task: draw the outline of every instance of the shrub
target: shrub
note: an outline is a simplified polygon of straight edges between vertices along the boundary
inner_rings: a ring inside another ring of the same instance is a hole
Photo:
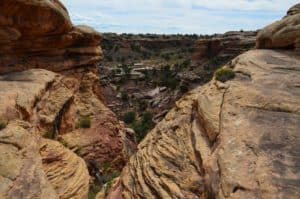
[[[101,189],[100,185],[93,184],[92,186],[91,184],[88,195],[88,199],[95,199],[97,194],[98,194]]]
[[[132,111],[130,112],[125,113],[124,117],[123,115],[123,120],[126,124],[130,124],[134,122],[136,119],[136,113]]]
[[[211,59],[210,58],[209,64],[214,67],[220,66],[222,63],[222,62],[221,58],[215,57]]]
[[[165,54],[161,56],[167,61],[169,61],[171,59],[170,54]]]
[[[229,80],[234,78],[235,76],[235,74],[233,70],[231,69],[225,68],[221,68],[219,69],[215,72],[215,76],[216,80],[223,82],[225,82]]]
[[[151,112],[145,112],[142,117],[142,121],[143,123],[152,124],[152,120],[153,116]]]
[[[124,64],[120,67],[123,69],[123,70],[125,74],[125,76],[129,78],[131,74],[132,67],[128,65]]]
[[[135,131],[136,135],[136,138],[138,142],[142,141],[147,134],[148,132],[153,126],[152,118],[153,118],[152,114],[149,112],[145,112],[147,113],[144,113],[141,120],[139,121],[135,121],[135,122],[131,124],[131,128]]]
[[[126,102],[127,100],[128,102],[129,97],[127,93],[123,92],[122,91],[121,96],[122,101]]]
[[[52,129],[50,130],[45,132],[43,136],[45,138],[50,139],[54,139],[55,135],[53,134],[55,134],[53,130]]]
[[[179,88],[182,93],[185,93],[189,91],[189,89],[188,84],[184,83],[182,83]]]
[[[106,183],[112,182],[114,179],[120,176],[120,172],[116,171],[109,173],[103,176],[103,182]]]
[[[7,122],[3,120],[0,119],[0,130],[4,129],[7,125]]]
[[[84,117],[80,118],[78,126],[80,128],[90,128],[91,126],[91,118],[89,117]]]
[[[148,105],[147,101],[145,100],[141,100],[139,101],[138,102],[140,112],[141,111],[145,111],[147,109]]]

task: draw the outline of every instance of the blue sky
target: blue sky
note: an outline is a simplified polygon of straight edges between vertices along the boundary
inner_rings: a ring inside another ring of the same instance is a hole
[[[61,0],[67,7],[74,24],[81,24],[90,25],[100,32],[133,33],[163,33],[167,34],[186,33],[206,34],[221,33],[231,30],[255,30],[261,28],[270,23],[283,17],[288,9],[293,5],[300,2],[298,0]]]

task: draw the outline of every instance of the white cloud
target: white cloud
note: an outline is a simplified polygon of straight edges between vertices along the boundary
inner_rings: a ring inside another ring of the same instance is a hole
[[[236,30],[243,29],[258,29],[283,16],[288,8],[300,1],[298,0],[62,0],[66,5],[69,10],[73,20],[77,23],[84,23],[93,26],[100,31],[123,32],[146,32],[169,33],[208,33],[223,32],[234,29]]]

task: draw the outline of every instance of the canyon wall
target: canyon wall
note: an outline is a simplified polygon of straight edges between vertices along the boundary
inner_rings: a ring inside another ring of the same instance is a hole
[[[79,26],[73,26],[66,9],[58,0],[49,1],[45,0],[2,0],[0,6],[0,149],[0,198],[50,198],[87,198],[90,185],[96,182],[103,183],[101,177],[108,173],[117,172],[122,169],[135,147],[133,135],[127,132],[124,124],[117,120],[116,115],[105,106],[99,84],[99,75],[96,66],[102,58],[102,51],[100,45],[101,35],[89,27]]]

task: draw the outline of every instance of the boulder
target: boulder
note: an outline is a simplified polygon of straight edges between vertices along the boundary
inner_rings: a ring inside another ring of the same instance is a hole
[[[73,26],[67,11],[59,0],[50,1],[46,0],[39,1],[35,0],[2,0],[0,7],[0,68],[0,74],[17,71],[22,71],[31,68],[42,68],[54,71],[62,71],[73,68],[89,65],[96,65],[101,59],[102,55],[102,51],[99,45],[101,38],[100,34],[95,31],[91,28],[83,26]]]
[[[296,49],[296,51],[299,51],[300,25],[300,4],[298,4],[294,6],[288,11],[286,16],[282,19],[273,23],[273,24],[269,25],[261,30],[258,35],[256,44],[257,48],[262,49],[279,49],[277,48],[286,49],[284,48]]]

